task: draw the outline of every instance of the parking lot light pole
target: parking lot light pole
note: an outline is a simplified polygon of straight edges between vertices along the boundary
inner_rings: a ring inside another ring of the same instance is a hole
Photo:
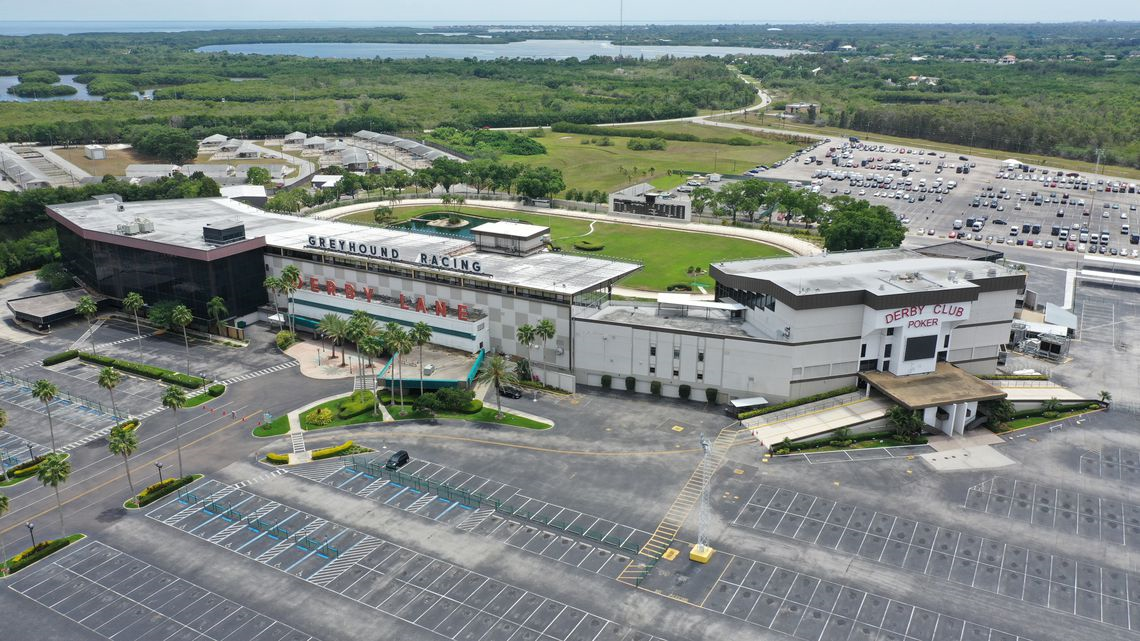
[[[163,481],[162,469],[165,465],[161,462],[157,462],[157,460],[154,464],[158,471],[159,477],[159,481],[160,485]]]
[[[34,527],[35,527],[33,522],[28,522],[25,524],[28,530],[31,541],[31,546],[33,550],[36,546],[34,536]]]
[[[33,449],[31,443],[27,443],[26,445],[28,449],[29,455],[29,460],[33,460],[35,458],[34,456]]]

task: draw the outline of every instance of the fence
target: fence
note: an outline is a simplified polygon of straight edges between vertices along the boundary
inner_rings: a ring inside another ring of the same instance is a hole
[[[443,498],[471,507],[489,507],[502,514],[548,527],[634,554],[640,550],[638,545],[616,536],[608,535],[604,532],[593,530],[559,519],[542,516],[518,506],[472,491],[427,479],[397,470],[390,470],[376,459],[364,460],[353,456],[351,462],[345,466],[349,470],[375,478],[386,478],[390,481],[423,492],[433,493]]]
[[[858,401],[866,397],[863,391],[858,391],[810,403],[749,418],[742,420],[742,426],[746,429],[752,429],[767,424],[781,421],[798,416]]]
[[[69,393],[60,389],[56,394],[55,398],[66,403],[80,405],[107,415],[111,417],[112,411],[100,402],[92,400],[82,396]],[[9,373],[0,373],[0,383],[4,383],[24,388],[30,393],[34,387],[34,382]],[[120,417],[114,416],[113,418],[119,419]]]
[[[339,549],[328,544],[328,542],[305,535],[301,535],[280,525],[278,522],[244,514],[230,504],[217,501],[208,501],[200,508],[206,513],[215,515],[230,523],[243,523],[252,531],[265,534],[271,538],[278,540],[291,539],[297,548],[307,551],[314,552],[319,556],[329,559],[337,559],[340,553]],[[203,501],[198,495],[189,491],[179,491],[177,500],[188,506],[193,506]]]

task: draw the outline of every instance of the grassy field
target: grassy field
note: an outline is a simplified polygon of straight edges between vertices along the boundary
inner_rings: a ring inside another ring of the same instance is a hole
[[[462,213],[498,219],[509,218],[550,227],[553,243],[570,251],[575,238],[583,238],[605,245],[595,256],[637,261],[645,265],[642,269],[619,282],[619,286],[661,292],[673,283],[700,284],[710,289],[715,285],[707,273],[693,277],[686,273],[689,266],[700,267],[706,271],[710,263],[734,259],[785,256],[785,252],[771,246],[745,239],[613,223],[596,223],[590,234],[590,221],[560,216],[463,206]],[[429,205],[396,208],[397,220],[406,220],[426,213],[444,211],[444,206]],[[340,221],[373,224],[372,211],[366,211],[343,217]]]
[[[502,156],[503,161],[554,167],[561,170],[568,188],[610,191],[632,184],[666,176],[671,169],[702,172],[740,173],[758,164],[769,164],[787,156],[799,147],[792,144],[768,141],[761,145],[744,146],[691,142],[669,141],[665,151],[632,151],[627,148],[628,137],[620,136],[620,128],[614,127],[611,146],[604,147],[593,144],[582,144],[581,140],[599,137],[549,132],[539,140],[548,150],[548,154],[532,156]],[[704,136],[730,137],[732,133],[702,126]],[[688,123],[666,123],[663,127]],[[660,128],[655,125],[641,128]]]
[[[1044,165],[1057,168],[1087,173],[1095,173],[1096,167],[1094,163],[1048,156],[1021,153],[950,144],[918,139],[905,138],[841,129],[833,127],[823,127],[787,122],[773,116],[765,116],[762,120],[756,113],[745,116],[735,114],[730,116],[719,117],[715,120],[747,123],[753,125],[786,130],[791,133],[811,133],[819,135],[850,136],[866,137],[875,141],[909,147],[921,147],[930,150],[943,151],[1003,160],[1011,157],[1032,165]],[[1116,177],[1135,179],[1140,178],[1140,169],[1110,165],[1101,165],[1101,173]]]

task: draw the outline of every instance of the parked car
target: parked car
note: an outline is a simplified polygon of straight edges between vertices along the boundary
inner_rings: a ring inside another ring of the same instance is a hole
[[[399,468],[408,463],[410,459],[408,452],[405,450],[398,450],[392,454],[386,462],[385,467],[390,470],[394,470]]]
[[[507,385],[503,385],[498,388],[498,393],[502,396],[509,398],[516,399],[522,398],[523,393],[521,388],[509,384]]]

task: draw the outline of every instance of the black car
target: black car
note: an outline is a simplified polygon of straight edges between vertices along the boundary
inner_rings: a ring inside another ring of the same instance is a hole
[[[401,467],[409,462],[409,453],[405,450],[400,450],[393,453],[389,458],[385,465],[386,469],[394,470]]]
[[[523,393],[521,388],[511,385],[503,385],[498,388],[499,395],[509,398],[516,399],[522,398]]]

